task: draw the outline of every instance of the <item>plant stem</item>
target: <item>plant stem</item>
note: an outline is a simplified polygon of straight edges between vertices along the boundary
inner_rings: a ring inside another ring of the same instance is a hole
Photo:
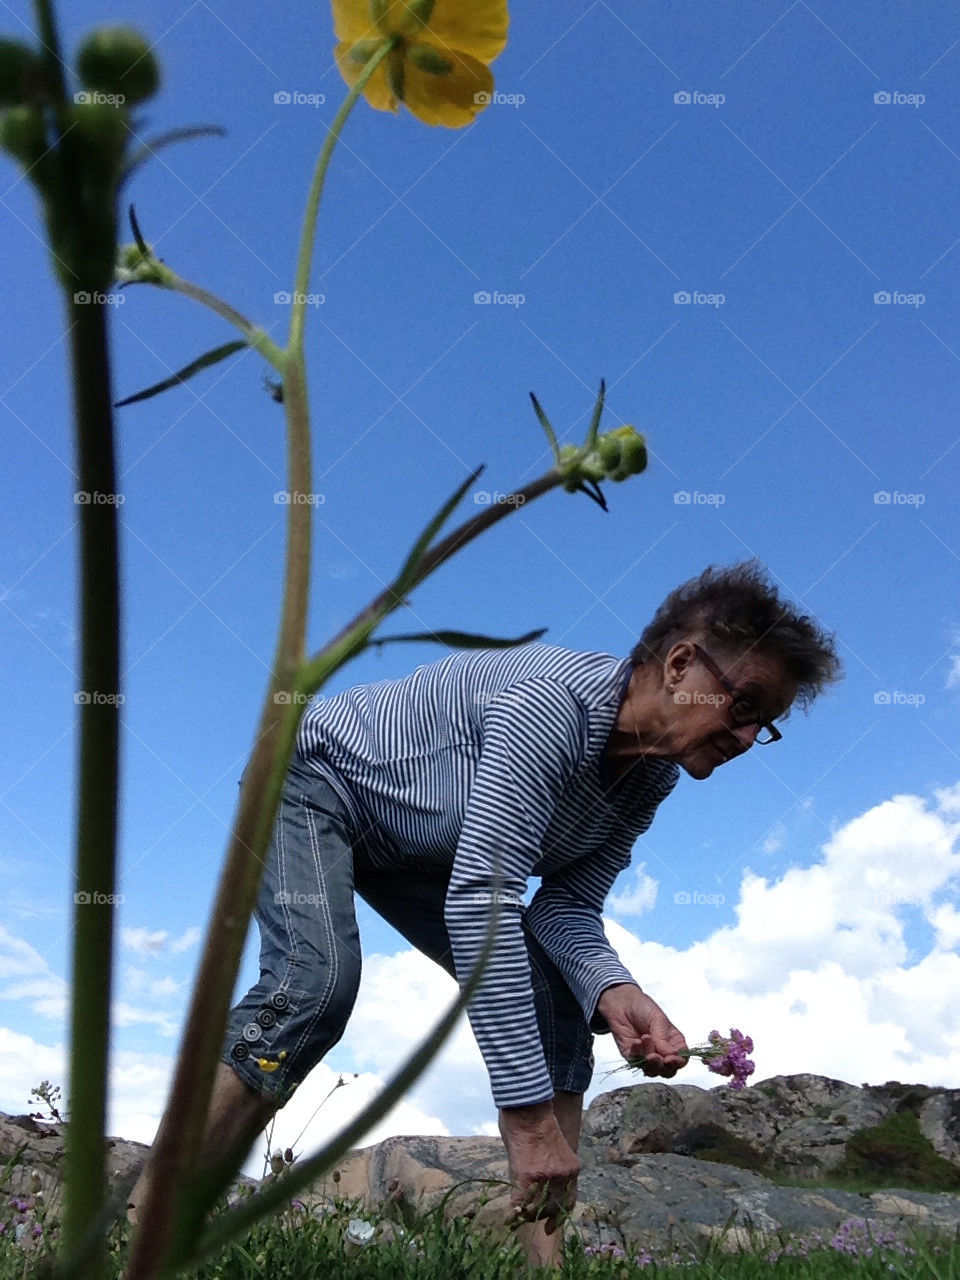
[[[303,659],[310,563],[310,505],[295,498],[310,493],[310,436],[303,349],[303,316],[319,203],[330,158],[344,123],[367,81],[392,46],[389,39],[368,63],[338,111],[319,156],[305,211],[292,308],[290,345],[283,354],[284,408],[288,428],[289,486],[288,540],[281,621],[274,666],[260,717],[253,751],[244,775],[236,821],[232,831],[194,987],[168,1104],[150,1157],[151,1170],[126,1273],[129,1280],[149,1280],[158,1274],[192,1215],[184,1186],[196,1165],[234,985],[287,768],[303,707],[288,697]],[[178,287],[242,328],[250,322],[228,305],[177,277]]]
[[[231,305],[203,288],[187,280],[168,268],[164,267],[165,277],[160,287],[168,288],[196,301],[213,311],[239,330],[251,347],[259,351],[278,372],[283,375],[286,363],[285,351],[268,336],[264,330],[254,324]]]
[[[63,1257],[79,1244],[89,1221],[99,1211],[106,1191],[105,1131],[113,945],[118,783],[120,678],[119,667],[120,623],[118,548],[112,405],[105,304],[68,302],[78,455],[79,491],[89,498],[79,504],[80,526],[81,688],[87,699],[80,704],[80,725],[71,1021],[70,1118],[65,1141],[65,1201],[61,1245]],[[105,1250],[93,1255],[80,1274],[86,1278],[103,1274]]]
[[[340,632],[304,664],[299,689],[304,695],[313,692],[336,670],[363,648],[369,635],[380,621],[406,602],[399,589],[399,579],[395,579]],[[553,469],[509,496],[507,501],[486,507],[483,511],[467,520],[422,557],[405,588],[407,593],[454,554],[498,521],[528,502],[534,500],[562,483],[563,477]]]
[[[319,154],[307,200],[303,221],[297,261],[287,351],[294,358],[302,357],[306,299],[309,284],[318,212],[330,159],[343,127],[352,109],[375,70],[395,46],[398,38],[385,38],[382,46],[367,62],[335,116]]]

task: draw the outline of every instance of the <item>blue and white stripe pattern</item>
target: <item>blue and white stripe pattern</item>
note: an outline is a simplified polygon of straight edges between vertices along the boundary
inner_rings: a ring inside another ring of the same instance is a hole
[[[463,651],[419,668],[407,676],[312,699],[301,721],[297,745],[306,766],[328,779],[344,800],[363,849],[374,865],[393,868],[411,864],[452,868],[444,914],[459,979],[465,981],[481,952],[495,874],[499,874],[501,911],[497,941],[467,1012],[487,1067],[497,1107],[533,1105],[554,1095],[539,1036],[521,918],[563,974],[594,1032],[609,1029],[595,1007],[601,992],[613,983],[634,981],[605,936],[600,912],[618,873],[629,865],[633,846],[679,778],[677,763],[660,758],[642,757],[613,791],[602,774],[601,752],[614,725],[632,668],[628,660],[534,643],[512,649]],[[542,879],[528,907],[521,900],[531,874]]]

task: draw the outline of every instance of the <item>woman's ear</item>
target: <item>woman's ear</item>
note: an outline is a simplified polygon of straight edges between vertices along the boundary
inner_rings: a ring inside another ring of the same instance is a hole
[[[693,643],[689,641],[679,641],[672,646],[665,659],[663,670],[667,691],[672,693],[684,677],[686,670],[696,653]]]

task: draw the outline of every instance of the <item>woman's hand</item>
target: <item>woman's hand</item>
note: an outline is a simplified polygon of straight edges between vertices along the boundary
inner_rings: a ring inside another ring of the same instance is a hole
[[[627,1060],[643,1057],[642,1072],[648,1076],[671,1077],[690,1060],[677,1052],[688,1047],[682,1033],[673,1025],[659,1006],[636,985],[625,983],[609,987],[602,993],[596,1009],[606,1020],[622,1056]]]
[[[547,1235],[556,1230],[561,1212],[572,1208],[576,1200],[577,1176],[580,1170],[580,1160],[565,1139],[550,1103],[546,1102],[535,1106],[500,1109],[499,1127],[508,1155],[510,1180],[513,1185],[509,1222],[544,1220]]]

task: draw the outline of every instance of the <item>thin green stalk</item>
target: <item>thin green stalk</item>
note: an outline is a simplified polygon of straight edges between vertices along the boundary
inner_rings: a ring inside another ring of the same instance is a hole
[[[319,154],[306,204],[297,261],[287,351],[294,360],[302,359],[306,298],[308,292],[318,212],[330,159],[345,122],[374,71],[395,46],[398,38],[385,38],[383,44],[368,61],[335,116]]]
[[[285,350],[272,340],[263,329],[255,325],[227,302],[165,267],[165,276],[161,287],[167,287],[206,306],[238,329],[251,346],[262,354],[281,375],[285,372],[286,360]]]
[[[104,304],[70,302],[69,313],[80,492],[88,497],[79,503],[81,578],[81,686],[80,725],[71,1021],[70,1096],[71,1119],[65,1138],[65,1201],[60,1250],[64,1256],[80,1243],[89,1220],[99,1212],[106,1190],[105,1133],[115,896],[115,861],[117,828],[120,678],[119,667],[120,624],[118,546],[111,385]],[[105,1250],[93,1255],[80,1275],[91,1279],[104,1273]]]
[[[262,873],[263,863],[303,708],[289,699],[278,703],[278,696],[291,693],[303,658],[310,565],[310,504],[296,501],[296,495],[311,493],[310,434],[303,352],[303,310],[319,203],[330,158],[340,131],[368,79],[392,45],[388,40],[368,63],[339,110],[321,150],[308,199],[298,262],[289,347],[284,356],[284,408],[288,428],[289,480],[288,535],[281,622],[273,671],[257,730],[255,746],[244,776],[236,822],[232,832],[199,966],[168,1105],[151,1154],[151,1171],[128,1264],[127,1280],[150,1280],[160,1273],[181,1224],[189,1218],[184,1184],[198,1160],[219,1053],[226,1027],[230,1001]]]

